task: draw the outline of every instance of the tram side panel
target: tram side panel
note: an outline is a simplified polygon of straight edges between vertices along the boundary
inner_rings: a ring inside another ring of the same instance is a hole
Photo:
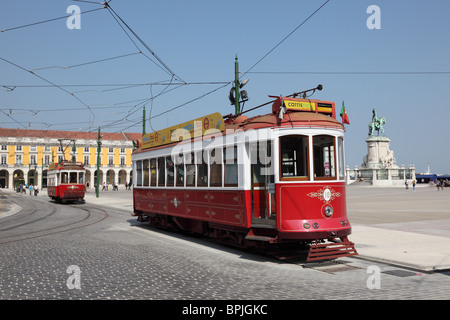
[[[199,190],[185,189],[181,190],[171,189],[146,189],[134,187],[134,204],[135,215],[144,214],[142,215],[160,214],[187,218],[222,224],[227,224],[240,227],[248,227],[247,209],[244,191],[238,190]]]

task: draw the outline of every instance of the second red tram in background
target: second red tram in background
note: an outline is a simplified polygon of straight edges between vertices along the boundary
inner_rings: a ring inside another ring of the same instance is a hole
[[[62,162],[50,164],[47,176],[47,192],[49,197],[58,202],[65,202],[84,201],[85,193],[85,168],[81,162],[67,161],[60,161]]]
[[[336,119],[335,103],[327,101],[281,97],[273,97],[272,113],[251,117],[241,116],[224,118],[218,113],[145,135],[140,147],[132,154],[134,187],[133,192],[134,214],[141,221],[149,221],[154,225],[176,228],[213,237],[221,241],[237,244],[243,247],[258,247],[269,251],[286,246],[306,249],[309,261],[322,260],[357,254],[353,243],[348,240],[352,228],[347,216],[344,159],[344,125]]]

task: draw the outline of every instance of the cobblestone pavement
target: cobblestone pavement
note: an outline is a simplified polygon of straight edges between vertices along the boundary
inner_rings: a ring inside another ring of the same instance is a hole
[[[22,211],[10,216],[0,218],[0,299],[51,300],[57,299],[91,300],[127,299],[138,300],[284,300],[340,300],[355,299],[362,300],[395,299],[448,299],[450,292],[450,272],[423,273],[349,257],[322,264],[314,264],[308,267],[296,264],[283,262],[213,243],[205,239],[162,231],[137,222],[126,212],[110,209],[105,212],[91,204],[79,205],[58,205],[43,197],[33,197],[10,194],[7,201],[20,203]]]

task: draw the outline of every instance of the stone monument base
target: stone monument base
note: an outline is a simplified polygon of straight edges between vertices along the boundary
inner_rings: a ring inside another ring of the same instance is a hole
[[[350,170],[347,166],[347,184],[356,183],[375,186],[388,186],[405,187],[405,180],[409,180],[409,184],[411,184],[411,180],[415,178],[415,167],[410,165],[407,170],[403,164],[401,168],[397,166],[393,151],[389,149],[391,139],[384,136],[372,136],[365,140],[367,144],[367,155],[363,158],[363,163],[359,169],[356,166],[354,170]]]

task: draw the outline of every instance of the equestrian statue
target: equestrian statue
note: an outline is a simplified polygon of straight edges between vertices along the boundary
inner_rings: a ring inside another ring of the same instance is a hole
[[[373,111],[372,121],[369,124],[369,137],[373,136],[375,130],[378,131],[378,137],[381,133],[381,136],[384,132],[384,130],[383,125],[386,124],[386,121],[384,117],[380,117],[379,119],[376,112],[374,108]]]

